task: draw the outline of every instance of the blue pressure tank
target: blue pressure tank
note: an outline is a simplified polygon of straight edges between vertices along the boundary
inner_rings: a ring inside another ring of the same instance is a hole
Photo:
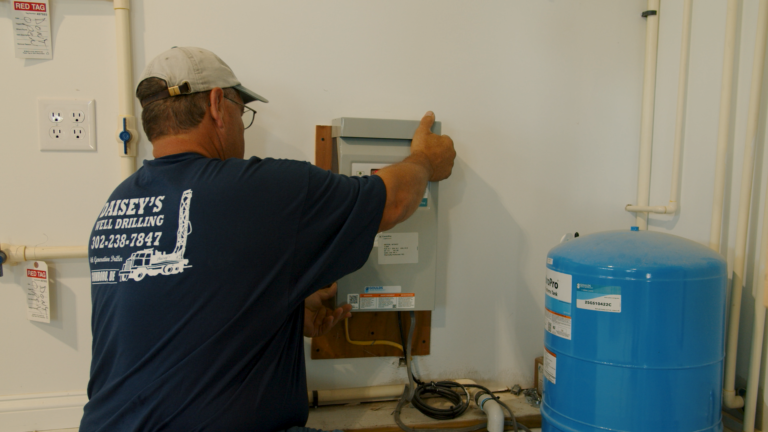
[[[668,234],[633,230],[597,233],[561,243],[548,253],[546,274],[544,380],[541,429],[545,432],[668,431],[722,431],[721,402],[727,272],[726,262],[719,254],[694,242]]]

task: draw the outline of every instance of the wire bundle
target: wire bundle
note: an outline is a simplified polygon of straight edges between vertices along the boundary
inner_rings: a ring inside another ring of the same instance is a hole
[[[488,389],[482,386],[474,384],[462,384],[452,381],[443,381],[426,383],[418,379],[412,372],[410,355],[412,339],[415,325],[415,312],[410,312],[411,323],[407,339],[404,334],[401,316],[397,312],[401,341],[407,347],[404,351],[409,382],[394,412],[395,421],[401,429],[407,432],[418,432],[416,430],[405,425],[400,418],[402,408],[409,402],[422,413],[432,418],[440,420],[448,420],[456,418],[463,414],[469,407],[471,397],[466,387],[482,389],[476,396],[477,397],[484,393],[489,395],[502,407],[508,412],[511,420],[505,420],[505,426],[511,426],[515,432],[521,430],[531,432],[526,426],[517,423],[514,415],[510,408],[497,397]],[[478,425],[455,429],[418,429],[419,432],[472,432],[485,429],[488,423],[483,423]],[[451,407],[446,409],[434,407],[424,402],[425,396],[432,396],[442,398],[452,403]]]

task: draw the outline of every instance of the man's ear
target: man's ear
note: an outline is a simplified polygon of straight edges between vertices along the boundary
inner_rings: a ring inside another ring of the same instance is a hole
[[[216,87],[211,90],[210,95],[210,99],[209,104],[210,114],[217,128],[224,129],[224,95],[223,91],[220,87]]]

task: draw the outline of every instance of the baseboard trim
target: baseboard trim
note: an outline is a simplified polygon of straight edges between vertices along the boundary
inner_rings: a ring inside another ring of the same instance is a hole
[[[83,413],[83,408],[88,400],[85,390],[79,391],[33,394],[0,396],[0,430],[11,432],[20,432],[36,430],[74,428],[78,427]]]

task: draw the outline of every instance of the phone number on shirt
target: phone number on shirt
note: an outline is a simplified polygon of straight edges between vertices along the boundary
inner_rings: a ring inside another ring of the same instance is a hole
[[[135,233],[130,235],[129,238],[127,234],[119,235],[109,235],[108,237],[104,235],[98,236],[94,236],[91,241],[90,249],[111,248],[115,248],[129,246],[129,247],[158,246],[162,233],[163,232],[145,233]]]

